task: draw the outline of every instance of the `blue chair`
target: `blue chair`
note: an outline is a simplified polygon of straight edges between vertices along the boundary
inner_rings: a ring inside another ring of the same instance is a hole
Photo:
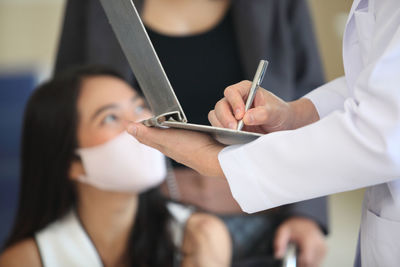
[[[0,247],[2,247],[5,239],[8,235],[13,222],[17,206],[18,192],[20,143],[23,114],[26,102],[36,83],[35,75],[31,72],[21,72],[9,74],[0,74],[0,165]]]

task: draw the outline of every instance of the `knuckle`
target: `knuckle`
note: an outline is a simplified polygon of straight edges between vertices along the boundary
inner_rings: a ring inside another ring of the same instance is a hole
[[[216,218],[207,214],[196,214],[192,216],[191,221],[190,227],[189,227],[195,236],[200,237],[212,237],[215,233],[216,231],[220,231],[223,226],[223,224]]]
[[[271,113],[273,110],[272,106],[267,104],[268,105],[264,105],[263,109],[265,113]]]
[[[312,264],[313,263],[313,259],[311,255],[308,253],[309,254],[304,254],[301,258],[301,260],[300,260],[303,266],[308,266]]]
[[[215,126],[216,122],[217,124],[216,114],[215,116],[215,111],[213,110],[209,112],[208,115],[208,119],[211,124]]]
[[[245,85],[243,86],[251,85],[251,82],[248,80],[244,80],[238,83],[241,85]]]
[[[280,236],[281,235],[287,231],[287,226],[284,224],[283,224],[277,229],[276,236]]]
[[[227,97],[231,94],[234,89],[233,85],[226,87],[224,91],[224,96]]]
[[[255,117],[258,123],[259,122],[266,122],[268,120],[269,114],[268,108],[263,108],[262,110],[261,108]]]
[[[143,130],[141,126],[142,125],[138,125],[137,127],[136,125],[136,130],[134,138],[138,140],[141,144],[143,142],[142,137],[144,136],[143,134]]]
[[[210,112],[209,110],[208,117],[209,121],[214,115],[214,112],[216,111],[212,110]]]
[[[220,99],[216,104],[216,106],[220,106],[224,104],[226,101],[226,99],[224,98]]]

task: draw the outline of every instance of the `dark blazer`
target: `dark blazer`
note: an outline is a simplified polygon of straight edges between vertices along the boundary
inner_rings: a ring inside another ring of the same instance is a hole
[[[232,5],[234,24],[237,36],[240,57],[246,79],[252,79],[260,59],[265,58],[269,60],[268,79],[264,79],[262,86],[285,100],[292,100],[300,97],[324,82],[323,73],[308,8],[305,0],[233,0]],[[67,0],[64,23],[55,68],[56,72],[72,65],[91,64],[102,64],[112,67],[134,84],[135,79],[107,20],[103,10],[98,0]],[[282,211],[282,216],[304,216],[314,219],[327,234],[328,226],[326,197],[287,205]],[[144,0],[133,0],[140,13]]]

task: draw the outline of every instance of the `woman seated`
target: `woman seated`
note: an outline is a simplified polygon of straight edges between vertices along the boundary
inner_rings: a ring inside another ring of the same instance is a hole
[[[158,186],[165,178],[167,174],[165,159],[159,152],[141,144],[125,132],[125,126],[128,121],[139,121],[151,116],[141,96],[115,73],[107,69],[92,66],[69,70],[43,85],[34,92],[27,105],[23,126],[20,200],[15,225],[0,258],[0,266],[192,266],[229,266],[231,254],[229,234],[223,223],[217,218],[207,214],[195,213],[176,204],[167,204],[158,191]]]

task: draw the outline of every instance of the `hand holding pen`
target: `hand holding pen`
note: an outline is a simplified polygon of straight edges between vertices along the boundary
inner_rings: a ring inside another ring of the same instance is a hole
[[[306,115],[304,118],[295,116],[299,110],[314,110],[315,108],[310,100],[303,98],[296,101],[286,102],[263,88],[259,88],[263,78],[268,62],[263,60],[260,63],[253,81],[243,81],[226,88],[224,92],[224,98],[217,102],[214,109],[207,115],[212,126],[241,130],[244,126],[246,131],[254,132],[264,134],[277,131],[295,129],[303,126],[306,120],[309,125],[309,120],[315,121],[320,118]],[[314,112],[309,113],[314,115]]]
[[[251,106],[253,102],[255,95],[256,92],[263,80],[266,70],[268,66],[268,61],[264,60],[260,60],[258,67],[251,86],[245,107],[245,112],[247,112]],[[238,121],[237,129],[238,131],[242,130],[242,129],[244,125],[243,120]]]

